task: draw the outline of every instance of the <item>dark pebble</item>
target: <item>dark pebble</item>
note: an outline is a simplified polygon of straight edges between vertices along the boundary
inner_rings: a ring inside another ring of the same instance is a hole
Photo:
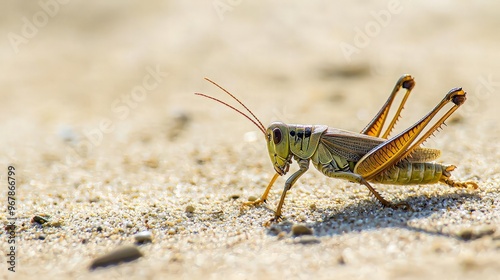
[[[135,247],[131,246],[125,246],[112,251],[107,254],[102,256],[95,259],[90,266],[91,270],[95,269],[99,267],[104,267],[118,264],[124,262],[129,262],[137,259],[143,256],[141,252]]]
[[[33,217],[32,220],[37,223],[39,224],[43,224],[49,221],[48,220],[48,219],[45,218],[41,216],[36,215],[36,216]]]
[[[302,224],[294,224],[292,227],[292,233],[294,236],[307,235],[311,235],[313,234],[313,230]]]

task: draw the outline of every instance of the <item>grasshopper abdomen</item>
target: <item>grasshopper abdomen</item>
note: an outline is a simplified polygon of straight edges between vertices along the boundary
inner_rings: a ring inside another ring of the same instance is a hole
[[[403,161],[388,169],[372,179],[370,180],[378,183],[399,185],[420,184],[433,184],[439,182],[442,177],[446,169],[446,166],[432,162],[417,163],[413,162]]]

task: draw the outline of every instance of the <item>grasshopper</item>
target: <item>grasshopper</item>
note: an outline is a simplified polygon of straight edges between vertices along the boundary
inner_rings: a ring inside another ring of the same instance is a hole
[[[432,161],[440,157],[440,150],[421,147],[421,144],[442,126],[447,118],[455,112],[466,100],[466,93],[460,88],[455,88],[449,91],[437,106],[415,124],[393,137],[389,137],[411,92],[415,85],[414,79],[405,73],[397,82],[387,101],[375,116],[361,132],[357,133],[321,125],[286,124],[282,122],[273,122],[266,129],[259,119],[238,99],[228,91],[209,79],[205,79],[221,89],[240,104],[254,119],[232,106],[211,96],[200,93],[195,94],[214,100],[234,110],[248,119],[264,134],[270,159],[276,172],[260,198],[254,201],[246,202],[242,206],[256,206],[266,202],[270,190],[278,177],[287,174],[293,158],[300,168],[287,179],[272,221],[281,220],[282,209],[287,193],[298,180],[308,169],[311,161],[317,170],[328,177],[346,180],[364,185],[384,207],[412,209],[407,202],[390,203],[368,182],[397,185],[432,184],[440,182],[457,188],[479,188],[475,182],[459,182],[451,179],[451,172],[457,167],[453,165],[443,165]],[[391,106],[397,94],[402,88],[407,90],[396,112],[384,133],[382,131]],[[424,129],[442,108],[450,102],[454,105],[422,135]]]

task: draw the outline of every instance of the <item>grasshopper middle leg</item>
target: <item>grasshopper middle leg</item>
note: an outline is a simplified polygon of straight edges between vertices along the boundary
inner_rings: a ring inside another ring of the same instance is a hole
[[[279,221],[281,218],[281,210],[283,206],[285,199],[287,191],[291,189],[292,187],[297,181],[309,168],[309,164],[310,160],[308,159],[302,159],[296,158],[297,162],[299,166],[299,170],[294,173],[286,180],[284,188],[280,198],[280,200],[275,213],[274,218],[269,222]],[[276,173],[268,185],[262,196],[258,199],[254,201],[248,202],[243,203],[241,210],[246,206],[257,206],[265,202],[271,188],[280,174]]]
[[[281,210],[284,203],[287,191],[291,189],[291,188],[296,182],[308,169],[310,160],[308,159],[300,159],[296,158],[297,162],[299,166],[299,170],[294,173],[286,180],[285,184],[284,189],[280,198],[280,200],[273,219],[270,221],[279,221],[281,218]]]

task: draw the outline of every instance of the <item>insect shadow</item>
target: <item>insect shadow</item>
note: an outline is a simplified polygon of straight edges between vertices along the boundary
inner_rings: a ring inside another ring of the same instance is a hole
[[[370,200],[366,200],[359,203],[354,203],[342,208],[337,208],[334,206],[322,209],[323,213],[323,217],[321,221],[310,223],[306,225],[314,230],[314,235],[318,237],[327,236],[341,235],[352,232],[359,232],[377,229],[390,228],[397,228],[438,236],[456,238],[455,235],[444,232],[442,227],[431,230],[418,227],[418,220],[429,218],[432,215],[444,216],[446,210],[457,211],[464,204],[481,200],[477,194],[471,193],[452,193],[444,195],[419,195],[409,196],[404,200],[412,206],[413,210],[395,210],[388,208],[384,208]],[[292,223],[287,222],[272,226],[269,230],[269,234],[272,235],[280,231],[290,232]]]

